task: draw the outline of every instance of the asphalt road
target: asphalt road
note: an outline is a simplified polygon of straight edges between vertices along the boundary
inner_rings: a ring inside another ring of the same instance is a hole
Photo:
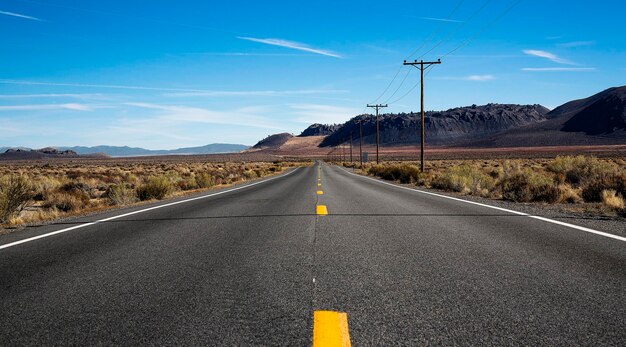
[[[0,249],[0,345],[281,345],[306,346],[312,343],[313,311],[330,310],[347,313],[350,338],[354,346],[383,345],[589,345],[624,345],[626,341],[626,245],[624,241],[504,211],[412,191],[354,175],[341,168],[318,164],[240,189],[87,225],[92,222],[146,209],[146,205],[0,236],[0,246],[75,226],[82,227]],[[317,205],[326,205],[329,215],[316,215]]]

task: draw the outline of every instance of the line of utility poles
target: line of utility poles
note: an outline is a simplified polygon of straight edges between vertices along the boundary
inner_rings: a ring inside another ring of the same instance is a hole
[[[367,104],[367,107],[376,109],[376,159],[377,165],[379,162],[379,113],[379,109],[382,108],[388,107],[387,103],[384,105],[380,104],[372,105]]]
[[[434,62],[424,62],[423,60],[411,62],[404,61],[403,65],[409,65],[415,67],[419,69],[421,73],[421,83],[420,81],[421,89],[421,149],[420,151],[421,155],[421,172],[424,172],[425,168],[424,160],[425,128],[425,124],[424,120],[425,116],[424,107],[424,70],[432,65],[437,64],[441,64],[441,60],[439,59]]]

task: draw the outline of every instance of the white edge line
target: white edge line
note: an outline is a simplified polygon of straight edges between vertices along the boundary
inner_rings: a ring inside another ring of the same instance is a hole
[[[267,182],[272,181],[272,180],[285,177],[300,169],[299,167],[285,174],[249,184],[231,189],[226,190],[206,195],[182,200],[151,207],[123,214],[110,217],[92,222],[86,223],[40,235],[25,239],[2,245],[0,245],[0,250],[18,245],[24,243],[66,232],[74,230],[117,219],[153,210],[193,201],[207,198],[243,189]]]
[[[626,237],[622,237],[617,235],[592,229],[543,217],[529,214],[508,209],[494,206],[471,201],[449,196],[406,187],[386,182],[366,176],[356,174],[344,169],[343,171],[355,176],[371,180],[383,184],[423,194],[435,196],[443,198],[457,201],[489,208],[506,212],[539,220],[546,222],[551,223],[594,234],[626,242]]]

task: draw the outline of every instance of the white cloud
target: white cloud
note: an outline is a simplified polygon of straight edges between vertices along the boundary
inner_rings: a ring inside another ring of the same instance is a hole
[[[266,39],[247,37],[243,37],[237,36],[238,39],[261,43],[265,44],[293,49],[337,58],[343,58],[342,56],[336,53],[331,51],[313,48],[306,44],[298,42],[285,40],[281,39],[271,38],[264,38]]]
[[[245,96],[278,96],[301,95],[326,94],[329,93],[345,93],[349,91],[345,90],[296,90],[276,91],[268,90],[266,91],[216,91],[194,92],[166,93],[162,96],[173,97],[193,97],[197,96],[212,97]]]
[[[545,71],[570,72],[581,72],[596,71],[596,67],[580,68],[558,67],[550,67],[546,68],[522,68],[522,71],[526,71],[539,72]]]
[[[441,18],[425,17],[417,17],[417,18],[425,20],[436,21],[445,22],[458,23],[462,23],[464,22],[459,20],[445,19]]]
[[[342,123],[360,113],[359,109],[352,108],[318,104],[293,104],[289,107],[294,110],[294,114],[299,117],[294,120],[297,122],[309,124],[316,123],[323,123],[327,124],[332,123]]]
[[[12,12],[0,11],[0,14],[26,19],[37,21],[41,21],[41,19],[34,17],[16,13]]]
[[[233,125],[258,128],[273,129],[283,129],[280,125],[273,124],[263,117],[255,113],[261,109],[249,108],[237,109],[230,111],[217,111],[194,107],[171,105],[164,105],[148,103],[126,103],[128,106],[161,111],[157,119],[149,119],[148,122],[159,122],[163,124],[198,123]]]
[[[490,81],[495,79],[495,76],[489,74],[487,75],[472,75],[460,77],[439,77],[436,79],[445,80],[451,80],[468,81],[483,82]]]
[[[586,46],[590,46],[595,44],[595,41],[574,41],[572,42],[568,42],[559,44],[559,46],[568,48],[572,48]]]
[[[576,64],[568,60],[559,57],[552,53],[544,51],[538,50],[523,50],[523,54],[524,53],[528,55],[547,59],[553,62],[561,64],[570,65],[576,65]]]
[[[16,105],[0,106],[0,111],[30,111],[53,110],[62,110],[85,111],[91,111],[93,110],[92,106],[83,104],[71,103],[67,103],[65,104],[44,104],[22,105]]]
[[[103,97],[103,94],[0,94],[0,99],[12,99],[45,98],[66,98],[87,99],[98,99]]]

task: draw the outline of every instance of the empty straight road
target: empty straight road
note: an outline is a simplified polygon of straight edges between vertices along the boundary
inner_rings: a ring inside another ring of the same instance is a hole
[[[354,346],[387,345],[623,345],[626,341],[626,241],[492,208],[410,190],[352,174],[340,168],[318,163],[314,166],[296,169],[271,179],[203,194],[209,196],[136,213],[147,206],[130,208],[0,236],[0,345],[312,345],[315,311],[326,310],[346,313],[350,340]],[[50,232],[76,228],[49,236]]]

